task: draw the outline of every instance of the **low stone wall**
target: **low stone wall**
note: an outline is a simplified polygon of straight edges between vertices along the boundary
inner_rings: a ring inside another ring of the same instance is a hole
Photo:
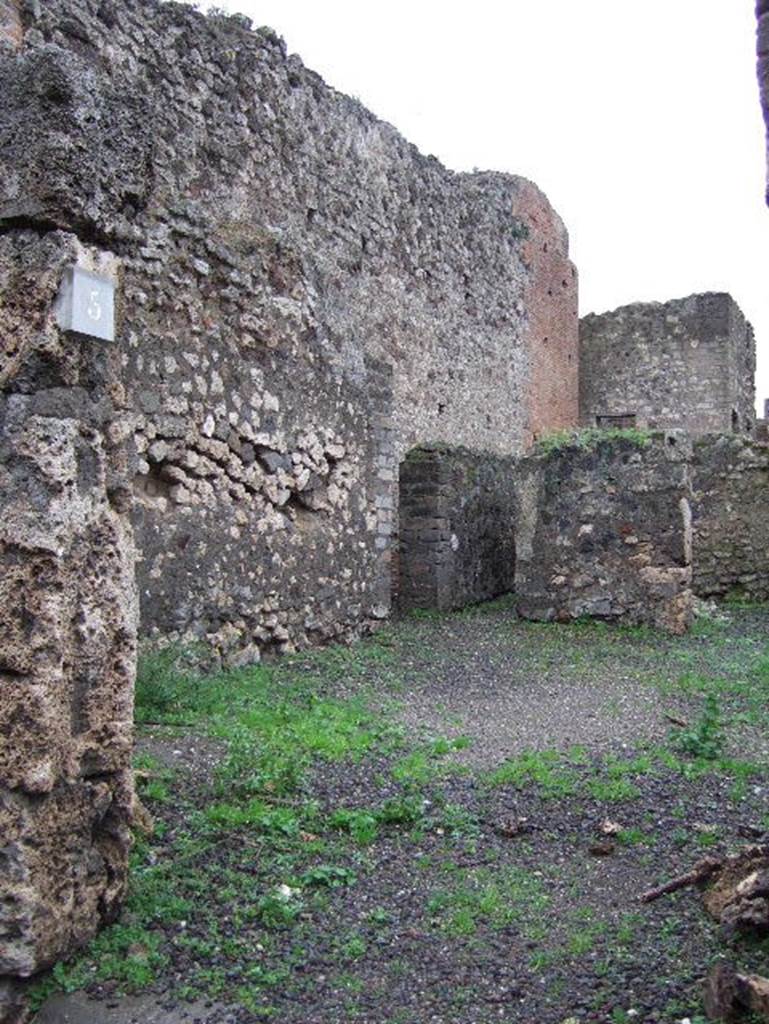
[[[691,618],[691,532],[689,451],[683,437],[657,436],[644,448],[629,440],[603,439],[588,450],[572,446],[521,460],[517,470],[518,508],[516,518],[516,590],[519,614],[531,619],[566,621],[584,616],[617,620],[631,624],[646,624],[678,634],[686,630]]]
[[[400,469],[400,498],[399,605],[400,609],[423,608],[452,609],[492,598],[513,589],[515,561],[514,526],[514,460],[485,453],[476,453],[463,449],[423,446],[410,452]]]
[[[694,526],[693,587],[696,594],[703,597],[738,595],[754,600],[769,600],[769,445],[726,435],[716,435],[698,440],[694,446],[693,473],[693,514]]]
[[[0,1020],[11,1020],[16,982],[49,965],[85,941],[116,912],[125,888],[132,802],[132,708],[137,622],[132,534],[126,517],[130,500],[123,447],[126,432],[121,388],[112,386],[121,357],[117,347],[59,331],[52,309],[64,268],[76,262],[105,273],[116,273],[115,261],[82,248],[71,234],[20,231],[0,237],[0,686]]]

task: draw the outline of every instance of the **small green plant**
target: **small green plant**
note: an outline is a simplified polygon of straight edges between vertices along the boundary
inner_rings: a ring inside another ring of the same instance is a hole
[[[427,753],[423,751],[414,751],[397,761],[392,769],[392,774],[395,780],[405,785],[421,785],[431,781],[440,770],[438,766],[434,764]]]
[[[385,907],[377,907],[368,913],[367,920],[373,925],[379,927],[383,927],[389,924],[392,920],[392,915]]]
[[[566,947],[569,957],[576,957],[585,955],[593,950],[598,939],[605,932],[606,928],[602,922],[594,922],[573,928],[567,940]]]
[[[347,868],[330,865],[319,865],[307,870],[301,877],[302,885],[335,888],[355,884],[356,876],[353,871]]]
[[[725,743],[718,697],[713,693],[708,693],[705,697],[703,711],[694,726],[676,729],[671,732],[670,740],[672,748],[679,753],[698,759],[709,761],[717,760],[723,751]]]
[[[577,776],[571,767],[563,763],[562,755],[554,751],[527,751],[505,762],[488,776],[488,783],[493,786],[514,785],[520,788],[533,783],[541,790],[543,796],[553,799],[574,795],[577,788]]]
[[[339,947],[339,952],[343,959],[350,961],[358,960],[365,954],[367,947],[365,940],[359,934],[353,934],[346,939]]]
[[[477,840],[480,836],[482,831],[480,822],[477,815],[460,804],[446,803],[441,809],[435,820],[436,828],[442,831],[453,839]]]
[[[286,836],[296,836],[300,830],[299,820],[292,809],[285,807],[272,807],[258,799],[253,799],[244,805],[224,803],[219,803],[208,806],[205,810],[205,817],[214,825],[223,829],[246,827],[253,827],[265,833],[277,833]]]
[[[620,830],[617,835],[617,839],[621,845],[630,847],[638,845],[649,845],[650,839],[642,829],[635,827]]]
[[[594,799],[607,802],[620,802],[638,798],[641,794],[640,789],[626,777],[604,779],[596,778],[589,780],[587,785],[588,791]]]
[[[273,928],[292,924],[302,911],[304,906],[296,891],[287,886],[280,886],[275,890],[262,896],[258,901],[256,910],[260,919],[267,927]]]
[[[161,762],[158,758],[146,753],[138,753],[133,760],[134,773],[138,794],[142,800],[164,803],[170,801],[171,795],[169,786],[174,777],[174,771]]]
[[[695,841],[697,845],[707,848],[718,845],[720,838],[720,830],[716,827],[703,827],[696,829],[695,836]]]
[[[158,779],[149,779],[138,787],[141,798],[144,800],[163,803],[168,802],[170,795],[168,788],[165,783]]]
[[[615,942],[618,947],[630,948],[639,942],[638,931],[643,922],[643,916],[633,913],[626,913],[621,916],[616,928],[615,938]]]
[[[425,806],[424,797],[416,795],[393,797],[383,803],[377,812],[377,820],[383,824],[399,825],[404,824],[417,824],[424,818]]]
[[[160,936],[138,925],[114,924],[102,932],[91,944],[90,955],[83,955],[67,962],[61,962],[55,965],[50,976],[35,986],[30,994],[33,1008],[38,1008],[44,999],[54,991],[74,992],[91,983],[109,979],[115,980],[119,991],[130,992],[139,991],[154,981],[158,971],[167,963],[167,957],[160,951],[161,941]]]
[[[610,1020],[612,1024],[632,1024],[633,1019],[628,1012],[620,1008],[614,1008],[611,1013]]]
[[[185,717],[190,705],[194,703],[195,690],[198,680],[189,667],[190,654],[176,645],[161,648],[147,649],[139,656],[135,688],[135,717],[137,722],[175,722]]]
[[[377,816],[369,811],[340,808],[331,814],[330,823],[331,827],[350,834],[356,843],[363,845],[369,845],[376,839],[378,832]]]
[[[468,748],[471,744],[470,738],[466,736],[459,736],[452,739],[443,738],[439,738],[434,741],[431,746],[431,753],[436,756],[443,756],[452,752]]]
[[[518,923],[523,933],[528,934],[549,902],[539,879],[524,869],[512,866],[496,871],[487,868],[459,869],[453,872],[452,886],[438,890],[429,900],[426,909],[433,921],[447,934],[459,937],[472,936],[482,922],[494,930],[501,930],[514,922]]]

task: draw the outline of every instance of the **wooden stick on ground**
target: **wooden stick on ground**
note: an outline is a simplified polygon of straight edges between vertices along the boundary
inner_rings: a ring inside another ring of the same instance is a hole
[[[664,712],[664,717],[673,724],[679,727],[684,728],[688,726],[688,722],[684,719],[668,712]]]
[[[675,878],[658,887],[646,891],[639,898],[644,903],[651,902],[664,895],[672,893],[689,886],[697,884],[707,879],[722,868],[724,863],[723,858],[706,857],[695,863],[690,871]]]

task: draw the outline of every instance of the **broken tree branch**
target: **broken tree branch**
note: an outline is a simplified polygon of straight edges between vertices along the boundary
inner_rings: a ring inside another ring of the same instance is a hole
[[[724,866],[724,858],[706,857],[695,863],[690,871],[674,878],[660,886],[646,891],[640,896],[640,900],[645,903],[651,902],[661,897],[692,885],[697,885],[709,878]]]

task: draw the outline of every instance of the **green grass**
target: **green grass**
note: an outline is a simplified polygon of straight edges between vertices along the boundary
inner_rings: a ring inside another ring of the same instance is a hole
[[[207,699],[208,686],[192,668],[193,655],[187,650],[174,645],[161,648],[148,648],[139,655],[135,688],[135,719],[137,723],[151,723],[162,722],[170,724],[184,723],[189,715],[194,719],[201,703]]]
[[[133,765],[135,781],[138,795],[143,802],[167,803],[171,798],[171,791],[174,778],[174,771],[163,764],[156,758],[147,754],[140,754],[134,757]]]
[[[588,762],[578,747],[564,753],[552,750],[524,752],[510,759],[483,777],[484,784],[491,787],[511,786],[521,790],[533,787],[547,800],[587,797],[607,803],[634,801],[641,796],[641,778],[670,769],[690,779],[701,778],[709,774],[717,774],[733,780],[732,795],[737,800],[744,794],[749,780],[763,775],[765,770],[761,763],[720,756],[699,744],[694,745],[692,754],[683,754],[647,743],[642,751],[625,759],[607,755]]]
[[[622,828],[617,835],[617,839],[620,844],[627,847],[640,846],[645,846],[653,844],[654,840],[653,836],[649,835],[640,828],[636,827]]]
[[[461,772],[463,768],[454,762],[447,762],[443,760],[448,754],[465,749],[469,746],[471,741],[467,737],[461,736],[453,739],[439,738],[423,747],[412,751],[396,761],[392,768],[392,775],[399,782],[407,786],[422,786],[447,774]]]
[[[712,720],[721,719],[723,725],[743,723],[763,727],[769,725],[769,648],[749,637],[734,639],[727,637],[720,643],[711,642],[708,656],[700,656],[697,666],[675,676],[663,678],[658,684],[663,694],[703,700],[702,718],[709,715]]]
[[[584,795],[607,802],[631,800],[641,795],[637,785],[632,781],[633,777],[651,772],[654,766],[651,758],[643,756],[623,761],[613,757],[606,757],[590,764],[581,748],[574,748],[565,754],[554,750],[525,752],[508,760],[486,776],[486,783],[492,787],[511,786],[522,789],[533,785],[545,799],[555,800]]]
[[[93,980],[113,980],[119,991],[136,991],[151,985],[166,963],[155,928],[195,919],[197,932],[182,931],[177,941],[204,960],[224,947],[219,922],[224,912],[243,928],[258,926],[265,934],[298,928],[307,913],[323,913],[330,891],[357,883],[356,850],[374,844],[385,831],[424,829],[427,803],[420,789],[444,774],[446,756],[467,746],[468,738],[435,739],[412,750],[368,687],[371,678],[396,676],[389,639],[381,635],[368,642],[284,659],[280,662],[202,677],[194,670],[189,653],[178,649],[152,650],[142,654],[136,692],[136,720],[170,729],[191,728],[221,742],[223,749],[210,797],[203,807],[189,810],[187,831],[180,831],[161,862],[154,856],[152,840],[139,839],[133,854],[130,886],[124,914],[133,924],[109,926],[82,954],[59,966],[33,994],[38,1003],[52,990],[74,990]],[[323,817],[306,785],[311,771],[325,762],[356,763],[374,754],[395,758],[392,774],[401,791],[371,808],[338,808]],[[248,951],[231,951],[236,962],[228,972],[200,967],[188,993],[215,997],[234,990],[247,1008],[260,1004],[259,989],[274,978],[270,971],[254,974]],[[173,799],[174,774],[155,758],[142,754],[135,762],[140,797],[161,807]],[[363,954],[351,939],[344,957],[352,960]],[[340,682],[355,695],[341,698],[335,693]],[[457,817],[452,827],[464,827]]]
[[[300,830],[300,819],[296,812],[288,807],[272,806],[257,798],[253,798],[244,803],[214,803],[205,808],[204,814],[207,820],[218,830],[228,831],[234,828],[250,827],[263,833],[277,833],[287,836],[297,836]]]
[[[330,827],[346,832],[360,845],[370,845],[377,838],[379,831],[379,819],[378,815],[367,810],[340,808],[331,814],[329,821]]]
[[[167,959],[160,951],[160,936],[142,925],[116,924],[105,930],[92,941],[88,955],[69,963],[61,962],[55,965],[50,975],[37,984],[29,993],[30,1007],[33,1011],[39,1008],[48,997],[56,992],[72,993],[94,982],[110,980],[116,982],[120,989],[127,992],[141,991],[154,981],[159,971],[165,966]]]
[[[571,796],[577,791],[579,781],[572,767],[557,751],[530,751],[521,754],[504,762],[501,766],[487,775],[486,780],[490,786],[506,786],[510,785],[520,788],[533,784],[549,799],[559,799]]]
[[[451,884],[436,890],[428,899],[425,910],[429,922],[451,937],[469,937],[475,934],[481,924],[493,930],[500,930],[515,922],[526,927],[528,920],[542,912],[549,902],[541,881],[530,871],[514,865],[495,870],[486,868],[461,869],[453,873]]]

